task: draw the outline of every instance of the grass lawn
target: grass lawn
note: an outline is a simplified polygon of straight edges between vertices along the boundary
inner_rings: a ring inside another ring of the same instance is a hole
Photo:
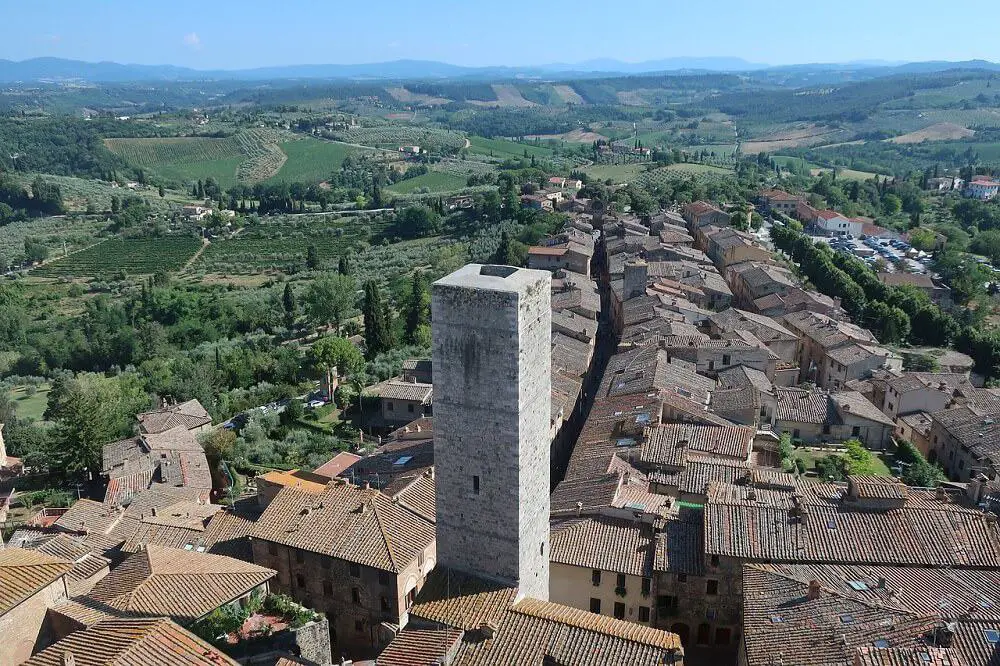
[[[527,142],[516,142],[500,139],[489,139],[475,136],[469,138],[470,143],[469,152],[474,154],[491,155],[499,159],[512,158],[523,158],[526,150],[528,156],[545,157],[552,155],[553,150],[547,147]]]
[[[634,178],[645,171],[646,163],[634,163],[632,164],[610,165],[595,165],[588,167],[584,170],[590,178],[601,180],[610,179],[617,182],[627,181]]]
[[[796,447],[793,452],[793,457],[798,460],[802,460],[805,464],[807,472],[814,471],[816,461],[828,455],[839,455],[842,453],[836,449],[814,449],[803,447]],[[873,451],[872,453],[875,459],[874,468],[876,474],[883,476],[891,476],[892,474],[886,461],[891,462],[891,457],[882,452],[877,452]]]
[[[17,415],[21,419],[38,421],[42,421],[44,412],[48,403],[48,395],[51,387],[47,384],[41,386],[31,395],[27,392],[25,386],[17,386],[8,393],[13,400]]]
[[[450,173],[438,171],[431,171],[425,174],[398,182],[386,188],[387,191],[399,194],[409,194],[420,188],[426,188],[431,192],[446,192],[459,190],[465,187],[468,181],[466,177]]]
[[[317,183],[328,179],[332,173],[339,169],[345,158],[358,152],[358,148],[338,143],[309,138],[299,140],[284,142],[279,145],[288,158],[276,175],[270,178],[267,182],[302,182]]]

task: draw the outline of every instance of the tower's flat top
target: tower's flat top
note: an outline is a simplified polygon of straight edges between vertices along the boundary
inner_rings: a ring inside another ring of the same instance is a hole
[[[541,281],[551,283],[551,274],[547,271],[527,269],[496,265],[468,264],[435,282],[434,285],[505,292],[519,293],[525,290],[528,286],[536,284]]]

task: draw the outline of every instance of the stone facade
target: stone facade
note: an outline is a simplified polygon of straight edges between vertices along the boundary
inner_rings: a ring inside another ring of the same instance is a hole
[[[551,356],[550,273],[499,266],[468,265],[433,284],[433,363],[435,378],[435,446],[438,558],[443,566],[515,584],[527,596],[547,601],[549,592],[549,536]]]
[[[433,544],[415,561],[398,574],[352,563],[339,559],[259,539],[252,539],[254,563],[274,569],[279,573],[269,582],[273,591],[287,594],[303,605],[325,613],[330,624],[330,634],[337,651],[364,653],[382,647],[384,643],[379,634],[379,624],[386,622],[402,627],[408,621],[408,611],[417,593],[434,564],[435,553]]]
[[[679,635],[685,647],[700,645],[733,646],[739,640],[740,632],[742,603],[741,578],[741,563],[730,558],[718,559],[707,557],[705,575],[699,575],[660,571],[655,576],[655,600],[653,623],[655,627],[668,630]]]
[[[606,570],[594,569],[559,563],[551,563],[550,601],[645,625],[651,624],[653,598],[651,578],[618,573]]]
[[[55,636],[46,620],[47,609],[68,598],[65,580],[62,576],[0,616],[0,635],[3,639],[0,643],[0,664],[18,664],[30,657],[33,652],[44,648],[55,641]]]

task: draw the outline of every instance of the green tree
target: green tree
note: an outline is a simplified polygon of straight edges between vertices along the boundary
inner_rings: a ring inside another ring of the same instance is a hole
[[[399,215],[394,230],[395,235],[405,238],[424,237],[438,234],[441,230],[441,217],[437,212],[425,205],[414,205],[406,207]]]
[[[347,255],[340,255],[338,262],[338,273],[345,276],[350,275],[351,271],[350,268],[350,264]]]
[[[56,422],[49,455],[49,465],[51,470],[70,476],[89,471],[97,474],[101,469],[102,450],[104,444],[129,434],[135,415],[149,407],[150,397],[144,390],[139,375],[128,373],[114,377],[107,377],[96,374],[80,374],[54,383],[45,417]]]
[[[430,296],[426,280],[422,271],[418,270],[413,273],[409,298],[406,306],[405,321],[406,342],[410,344],[417,344],[422,327],[427,327],[430,320]]]
[[[317,268],[319,264],[319,258],[317,249],[315,245],[309,245],[307,249],[306,265],[308,269],[312,270]]]
[[[364,286],[364,292],[363,313],[366,344],[369,356],[373,358],[395,346],[392,338],[391,319],[387,305],[384,301],[381,290],[375,280],[368,280]]]
[[[364,369],[364,359],[361,353],[355,345],[345,338],[334,336],[322,337],[315,342],[309,351],[309,360],[313,367],[327,375],[327,385],[331,384],[331,376],[334,370],[342,377],[348,377],[356,375]]]
[[[165,190],[164,188],[161,184],[158,188],[158,194],[160,198],[164,198],[165,196]]]
[[[290,283],[286,283],[284,289],[282,297],[282,304],[286,328],[292,328],[297,314],[297,305],[293,289]]]
[[[338,273],[324,275],[313,281],[307,289],[304,302],[307,315],[312,323],[317,326],[323,326],[333,323],[338,333],[344,317],[354,309],[357,285],[353,277]]]
[[[15,349],[25,342],[25,335],[27,319],[26,303],[20,288],[13,283],[0,283],[0,349]]]

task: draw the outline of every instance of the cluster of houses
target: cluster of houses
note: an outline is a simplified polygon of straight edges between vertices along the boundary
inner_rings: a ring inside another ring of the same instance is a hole
[[[701,201],[646,217],[593,210],[576,200],[564,229],[529,250],[529,267],[469,266],[435,284],[434,358],[407,361],[400,376],[371,387],[383,433],[371,450],[339,453],[316,470],[273,470],[256,477],[252,494],[225,506],[212,503],[215,480],[196,437],[212,420],[195,401],[139,415],[136,436],[104,447],[105,501],[81,500],[16,532],[0,555],[0,581],[18,580],[14,593],[0,586],[0,651],[3,663],[58,664],[99,649],[138,655],[172,652],[180,663],[331,664],[344,657],[374,659],[375,666],[550,664],[859,664],[994,664],[1000,654],[1000,391],[976,387],[968,356],[940,351],[938,372],[903,372],[901,358],[845,315],[838,302],[808,288],[757,236],[735,229],[725,208]],[[780,436],[825,451],[853,439],[878,452],[905,438],[944,467],[953,481],[936,488],[912,488],[891,477],[852,475],[839,484],[783,466]],[[223,652],[188,631],[214,611],[277,592],[323,614],[295,628],[256,610],[276,630],[264,637],[251,617]]]

